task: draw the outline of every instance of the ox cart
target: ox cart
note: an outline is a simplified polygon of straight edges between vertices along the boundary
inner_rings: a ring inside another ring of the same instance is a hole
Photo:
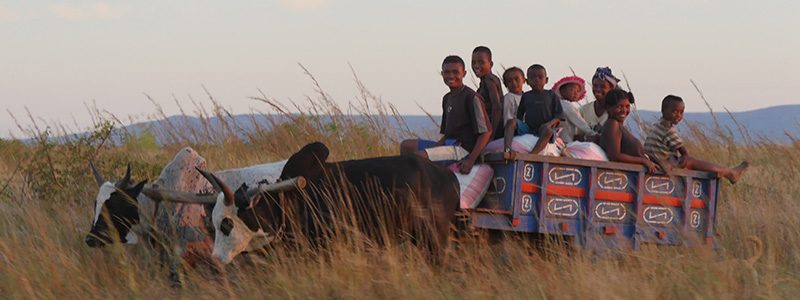
[[[711,173],[675,169],[667,174],[647,174],[646,169],[639,165],[601,161],[595,161],[514,153],[494,153],[485,155],[484,162],[492,166],[494,174],[488,193],[476,208],[466,210],[472,227],[481,229],[563,236],[573,240],[575,244],[589,250],[638,249],[644,244],[677,245],[699,245],[716,246],[715,237],[716,209],[719,187],[719,179]]]

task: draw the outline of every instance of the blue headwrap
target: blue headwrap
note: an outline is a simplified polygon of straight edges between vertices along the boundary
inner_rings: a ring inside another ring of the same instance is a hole
[[[597,79],[605,80],[605,81],[609,82],[612,86],[612,88],[617,88],[618,82],[621,80],[619,79],[613,75],[611,69],[608,67],[598,67],[596,70],[595,74],[593,75],[592,80]]]

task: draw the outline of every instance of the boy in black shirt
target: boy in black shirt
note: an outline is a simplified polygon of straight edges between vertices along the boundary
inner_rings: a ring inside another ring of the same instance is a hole
[[[499,139],[504,137],[504,127],[502,118],[503,102],[503,97],[500,79],[492,73],[491,68],[493,67],[492,54],[490,48],[483,46],[478,46],[473,50],[471,63],[472,69],[480,81],[479,87],[477,91],[481,96],[485,107],[490,119],[494,133],[492,139]]]
[[[481,97],[478,93],[463,84],[463,79],[465,75],[465,63],[459,56],[448,56],[443,61],[441,74],[445,84],[450,88],[450,92],[444,95],[442,103],[443,111],[440,132],[443,136],[437,142],[418,139],[403,141],[400,146],[401,155],[413,153],[435,161],[458,161],[459,171],[463,174],[469,173],[472,167],[491,137],[492,133],[492,127]]]

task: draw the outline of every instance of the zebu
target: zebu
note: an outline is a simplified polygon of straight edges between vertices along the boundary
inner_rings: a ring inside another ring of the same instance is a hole
[[[211,186],[194,168],[206,168],[206,160],[191,148],[187,147],[179,151],[171,162],[165,166],[160,175],[151,185],[145,185],[145,180],[136,184],[131,184],[130,165],[123,179],[115,182],[107,181],[92,167],[95,178],[100,188],[96,200],[91,230],[84,240],[89,247],[98,247],[117,241],[128,244],[134,244],[144,239],[163,251],[176,251],[175,255],[191,265],[210,258],[213,242],[213,232],[210,217],[202,205],[179,203],[160,203],[140,192],[156,186],[160,188],[193,193],[210,190]],[[276,181],[286,161],[275,162],[236,169],[218,171],[220,179],[228,183],[238,185],[244,183],[254,185],[261,180]],[[174,276],[180,261],[174,260],[171,265],[171,272]]]
[[[328,156],[328,148],[321,143],[313,143],[305,146],[288,160],[280,176],[281,180],[293,186],[295,178],[306,178],[312,187],[302,193],[291,191],[281,195],[277,192],[255,193],[243,184],[235,193],[221,177],[207,172],[202,172],[219,193],[214,200],[178,193],[171,195],[186,201],[194,199],[196,203],[214,204],[212,217],[215,234],[213,256],[223,263],[229,263],[241,252],[259,248],[282,232],[292,236],[302,236],[313,242],[325,238],[326,227],[331,228],[335,211],[350,213],[358,220],[357,225],[362,233],[369,234],[369,229],[381,226],[427,243],[435,260],[440,260],[447,245],[450,225],[455,212],[459,206],[459,184],[454,174],[447,169],[415,156],[382,157],[331,163],[325,162]],[[337,199],[337,192],[351,196]],[[291,217],[286,210],[295,212]],[[382,237],[371,235],[373,239]]]

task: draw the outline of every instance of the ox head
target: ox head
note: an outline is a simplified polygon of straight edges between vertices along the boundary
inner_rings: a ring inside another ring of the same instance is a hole
[[[318,142],[306,145],[299,151],[290,157],[286,164],[280,177],[281,181],[268,185],[260,185],[254,189],[248,189],[247,185],[242,185],[234,192],[223,182],[211,173],[200,171],[220,193],[216,201],[212,214],[212,219],[215,230],[215,238],[213,256],[226,264],[232,261],[234,257],[243,252],[259,249],[274,239],[283,228],[285,215],[284,208],[279,201],[282,192],[305,188],[307,178],[318,178],[323,172],[321,163],[327,159],[330,150],[323,144]]]
[[[275,239],[282,228],[283,210],[276,200],[281,192],[305,187],[305,179],[301,177],[283,181],[275,184],[262,185],[250,190],[246,184],[242,184],[234,193],[225,182],[220,180],[212,173],[203,171],[198,169],[219,193],[212,212],[212,219],[215,230],[214,248],[212,255],[224,264],[230,263],[239,253],[260,249]]]
[[[95,207],[91,230],[84,240],[89,247],[100,247],[116,241],[128,244],[136,244],[139,238],[136,233],[130,229],[139,222],[139,212],[137,198],[147,180],[132,185],[130,164],[128,165],[125,175],[121,180],[115,182],[105,181],[90,161],[90,166],[99,187],[99,191],[95,200]]]
[[[147,188],[143,193],[153,200],[200,204],[213,205],[212,220],[215,231],[213,256],[223,263],[228,264],[240,253],[260,249],[274,239],[282,228],[281,223],[283,212],[276,199],[281,192],[305,187],[305,178],[299,177],[272,184],[266,184],[250,189],[246,184],[242,184],[235,192],[227,184],[212,173],[197,169],[210,183],[217,192],[217,195],[198,195],[189,193]]]

